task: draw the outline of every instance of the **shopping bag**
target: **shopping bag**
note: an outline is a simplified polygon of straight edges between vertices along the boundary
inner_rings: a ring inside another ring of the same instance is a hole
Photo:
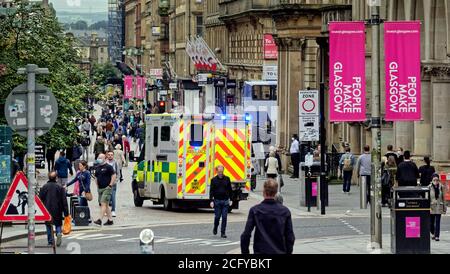
[[[73,193],[75,196],[79,196],[80,195],[79,191],[80,193],[79,181],[76,181],[74,185],[74,188]]]
[[[72,219],[70,215],[66,217],[65,217],[63,225],[62,233],[65,235],[67,235],[71,233],[72,227]]]

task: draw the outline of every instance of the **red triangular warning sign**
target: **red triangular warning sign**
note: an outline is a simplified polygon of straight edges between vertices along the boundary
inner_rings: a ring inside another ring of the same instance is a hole
[[[28,197],[28,182],[26,177],[23,172],[18,172],[15,177],[9,189],[5,199],[0,209],[0,222],[6,221],[9,222],[19,221],[23,222],[28,220],[28,205],[27,201]],[[51,217],[48,211],[41,201],[37,195],[35,195],[35,210],[36,208],[35,217],[35,221],[51,221]]]

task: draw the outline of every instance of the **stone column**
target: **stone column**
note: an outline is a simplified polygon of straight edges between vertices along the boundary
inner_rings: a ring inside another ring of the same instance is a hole
[[[298,120],[299,112],[297,104],[298,100],[298,93],[302,86],[303,81],[302,80],[303,76],[301,72],[301,53],[303,40],[298,38],[275,38],[279,48],[278,71],[279,78],[278,85],[278,119],[277,140],[279,140],[279,145],[289,150],[290,144],[290,139],[293,134],[299,134],[299,122]],[[283,160],[283,166],[287,168],[289,160],[286,156]]]
[[[350,129],[350,137],[349,139],[351,151],[355,154],[360,154],[361,152],[361,126],[359,124],[355,124],[353,125],[349,125]],[[362,145],[366,145],[364,144],[362,144]]]

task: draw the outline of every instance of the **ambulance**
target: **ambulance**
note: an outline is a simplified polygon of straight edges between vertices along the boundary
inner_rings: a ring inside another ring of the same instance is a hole
[[[233,191],[231,199],[233,203],[230,210],[239,208],[239,201],[247,200],[250,190],[251,168],[251,117],[247,115],[225,115],[215,114],[189,115],[177,113],[175,114],[157,114],[147,115],[145,119],[145,153],[144,160],[135,165],[133,174],[132,187],[135,207],[142,207],[144,200],[151,200],[154,205],[163,205],[164,209],[169,210],[173,208],[208,208],[210,203],[210,183],[212,178],[217,175],[216,167],[224,165],[224,174],[230,178]]]

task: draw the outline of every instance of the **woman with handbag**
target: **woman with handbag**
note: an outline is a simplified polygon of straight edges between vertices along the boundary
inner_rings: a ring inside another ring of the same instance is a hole
[[[436,173],[432,175],[432,181],[429,186],[430,190],[431,204],[430,225],[430,229],[432,240],[439,241],[440,234],[440,230],[441,218],[442,214],[446,214],[447,208],[445,197],[445,189],[444,185],[440,181],[439,174]]]
[[[79,205],[82,206],[88,206],[88,201],[92,201],[94,199],[93,198],[90,187],[91,181],[91,174],[88,168],[88,166],[87,162],[83,160],[84,161],[80,161],[79,166],[79,172],[73,180],[67,184],[67,187],[77,182],[79,183]]]

